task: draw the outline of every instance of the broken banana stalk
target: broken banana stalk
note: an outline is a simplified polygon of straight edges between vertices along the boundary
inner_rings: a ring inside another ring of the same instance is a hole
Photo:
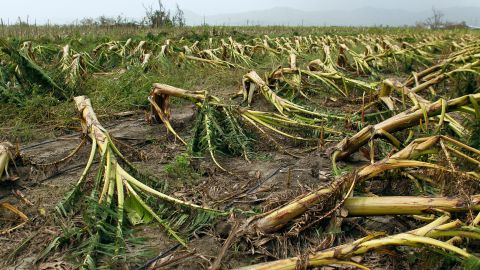
[[[169,98],[172,96],[189,100],[195,104],[199,109],[195,126],[194,137],[192,140],[191,149],[194,153],[205,151],[209,152],[213,162],[223,171],[229,172],[219,164],[215,156],[218,148],[241,154],[248,160],[247,147],[249,140],[245,133],[232,113],[232,111],[228,106],[219,104],[219,99],[213,96],[208,96],[207,92],[203,91],[190,91],[163,84],[154,84],[149,98],[154,116],[161,121],[172,134],[186,145],[188,144],[178,134],[172,126],[169,119],[170,115],[170,109]],[[223,136],[221,141],[216,139]]]
[[[450,158],[453,155],[474,165],[480,165],[480,160],[471,156],[477,155],[476,156],[480,155],[480,150],[474,148],[464,144],[447,136],[438,135],[434,136],[416,139],[401,150],[389,157],[360,169],[357,175],[363,180],[369,179],[388,169],[408,167],[425,168],[429,168],[444,171],[448,171],[456,173],[460,173],[467,177],[480,178],[475,172],[466,172],[458,171]],[[449,164],[449,167],[445,167],[437,164],[424,161],[413,160],[420,157],[436,154],[439,155],[440,153],[444,154]],[[334,169],[336,169],[336,165],[334,163]],[[471,154],[464,153],[466,151]]]
[[[288,116],[288,114],[295,114],[304,115],[310,117],[317,118],[320,120],[329,118],[336,119],[345,119],[345,117],[325,114],[313,111],[292,102],[277,95],[260,77],[254,70],[245,75],[242,82],[243,82],[242,95],[249,106],[252,102],[253,96],[257,90],[264,96],[266,100],[272,104],[281,115]]]
[[[9,168],[9,164],[14,161],[13,160],[13,156],[14,146],[9,142],[4,142],[0,143],[0,182],[10,179]]]
[[[398,215],[419,215],[431,213],[439,210],[451,213],[459,212],[476,211],[480,210],[480,195],[475,195],[467,199],[462,198],[440,197],[423,197],[401,196],[362,197],[353,197],[347,198],[342,206],[348,214],[348,217],[369,216]],[[305,205],[302,209],[308,209],[314,206],[310,202],[314,196],[308,196],[302,199],[288,204],[293,207],[277,212],[275,222],[278,227],[271,227],[267,230],[262,230],[261,233],[268,233],[273,232],[282,227],[282,223],[289,219],[291,220],[293,215],[299,212],[301,203]],[[267,222],[274,223],[272,218],[266,218],[256,223],[257,229],[263,229]],[[333,191],[325,188],[314,194],[317,196],[322,194],[327,195]],[[284,218],[283,222],[279,217]]]
[[[280,67],[271,73],[268,78],[269,85],[270,84],[276,81],[284,81],[298,88],[302,80],[308,79],[320,82],[339,94],[345,97],[349,95],[349,88],[357,88],[369,92],[375,91],[377,83],[370,83],[359,80],[353,79],[337,71],[327,67],[325,65],[321,60],[317,59],[318,60],[311,61],[308,65],[308,69],[306,70],[298,68],[294,65],[291,64],[291,67],[285,68]],[[297,77],[289,81],[285,75],[292,75]]]
[[[330,198],[331,199],[346,183],[350,179],[342,178],[343,179],[336,180],[328,186],[320,188],[316,191],[310,193],[299,197],[295,199],[283,206],[268,212],[261,215],[251,223],[248,226],[251,234],[267,234],[275,232],[284,227],[288,223],[306,212],[314,206]]]
[[[282,228],[293,220],[303,215],[309,210],[328,201],[338,197],[342,193],[343,202],[348,201],[349,192],[343,191],[348,188],[350,191],[355,184],[361,183],[378,175],[388,170],[404,168],[421,168],[437,170],[444,172],[456,173],[462,176],[476,179],[480,179],[480,176],[474,172],[467,172],[452,170],[456,166],[452,164],[450,168],[433,163],[415,160],[415,158],[432,154],[437,154],[444,149],[449,152],[445,155],[454,155],[476,166],[480,165],[480,161],[470,155],[480,155],[480,151],[467,145],[445,136],[433,136],[414,140],[406,147],[391,156],[360,169],[352,174],[346,175],[339,177],[328,186],[321,187],[309,194],[303,195],[280,207],[269,212],[259,216],[249,224],[249,229],[252,234],[260,233],[261,234],[272,233]],[[465,150],[472,154],[464,154]],[[349,206],[353,207],[351,201]]]
[[[301,121],[298,119],[293,119],[282,114],[258,111],[222,103],[220,99],[214,96],[209,95],[204,91],[190,91],[164,84],[157,84],[153,85],[149,100],[152,105],[152,110],[154,115],[163,122],[167,129],[184,143],[184,141],[173,128],[169,120],[170,110],[168,99],[171,96],[177,97],[189,100],[201,108],[205,102],[215,107],[222,108],[232,107],[231,113],[240,116],[249,124],[264,133],[262,127],[281,135],[292,139],[308,141],[317,139],[311,139],[291,134],[281,129],[286,128],[292,130],[322,130],[327,134],[339,134],[341,133],[327,127],[323,127],[319,125],[314,121]],[[253,92],[248,92],[252,94]]]
[[[339,46],[339,50],[337,62],[338,63],[337,65],[344,67],[345,67],[345,65],[356,72],[358,74],[374,74],[373,68],[369,66],[371,65],[366,61],[364,56],[357,53],[349,48],[344,44],[340,44]],[[347,61],[341,65],[339,65],[339,60],[340,62],[343,60]],[[349,63],[348,59],[352,59],[353,60],[353,64]],[[347,57],[347,55],[349,56],[351,57]]]
[[[477,228],[466,227],[460,220],[450,221],[449,215],[445,215],[438,218],[429,224],[417,229],[407,232],[389,236],[385,236],[382,234],[369,235],[356,241],[314,253],[305,258],[297,257],[238,268],[236,270],[295,270],[299,264],[305,267],[314,267],[330,265],[348,265],[363,269],[369,269],[368,267],[353,261],[352,257],[365,254],[370,251],[382,248],[388,246],[397,246],[428,247],[443,250],[454,255],[462,260],[474,261],[478,264],[480,259],[474,255],[463,249],[445,241],[439,240],[443,237],[448,236],[459,236],[472,239],[480,239],[480,234]]]
[[[5,142],[0,143],[0,182],[15,179],[9,172],[9,164],[14,162],[14,146],[9,142],[5,141]],[[27,216],[16,207],[7,202],[0,203],[0,207],[9,211],[17,215],[22,221],[21,223],[11,228],[0,230],[0,235],[6,234],[11,232],[25,225],[29,220]]]
[[[187,55],[183,53],[179,53],[179,59],[181,60],[194,61],[201,63],[205,63],[214,66],[222,66],[230,68],[244,68],[238,65],[219,59],[209,59],[198,57],[191,55]]]
[[[418,74],[415,74],[412,79],[408,80],[405,84],[409,86],[415,84],[411,91],[415,93],[419,92],[431,86],[439,83],[451,77],[454,73],[469,72],[478,75],[480,74],[477,70],[480,65],[480,60],[475,61],[453,69],[450,71],[445,71],[445,69],[449,64],[447,63],[437,68],[434,66]]]
[[[449,197],[423,197],[401,196],[360,197],[352,197],[345,200],[343,207],[348,212],[348,216],[371,216],[394,215],[420,215],[434,212],[435,211],[443,211],[451,213],[459,212],[476,211],[480,211],[480,195],[474,195],[467,199],[463,198]]]
[[[427,124],[429,118],[437,115],[444,116],[447,112],[456,111],[461,111],[470,113],[474,115],[478,115],[478,102],[480,102],[480,93],[469,95],[460,97],[446,101],[442,100],[422,106],[409,109],[383,121],[377,124],[368,126],[364,128],[350,138],[346,138],[339,143],[337,145],[332,157],[333,162],[339,159],[345,158],[356,151],[373,138],[378,137],[384,138],[391,142],[395,145],[399,146],[399,141],[394,138],[392,133],[401,130],[421,124],[422,120]]]
[[[384,80],[381,88],[378,94],[380,100],[391,110],[395,110],[396,107],[391,97],[392,92],[395,90],[401,95],[403,103],[403,107],[405,108],[405,96],[409,99],[415,108],[425,108],[432,103],[414,92],[410,89],[406,87],[396,80],[387,79]],[[439,123],[437,127],[437,130],[442,126],[444,122],[448,122],[448,127],[453,131],[459,136],[462,137],[466,136],[465,129],[463,125],[462,125],[449,114],[445,112],[441,112],[441,114],[435,117],[439,119]],[[442,106],[444,106],[445,100],[441,99]]]
[[[189,91],[164,84],[154,84],[148,99],[152,107],[152,113],[157,119],[163,123],[169,132],[170,132],[185,145],[187,144],[184,139],[181,138],[171,125],[170,120],[171,111],[170,102],[170,97],[172,96],[181,98],[189,100],[198,106],[206,99],[206,91],[194,91],[196,92]]]
[[[122,155],[113,142],[109,133],[100,123],[95,114],[90,101],[86,96],[79,96],[74,98],[76,106],[81,115],[81,122],[84,135],[88,136],[92,142],[91,152],[86,166],[73,190],[64,199],[56,209],[66,216],[68,209],[75,206],[79,196],[86,193],[80,189],[86,186],[87,176],[92,167],[96,153],[100,155],[100,164],[89,198],[96,201],[102,207],[112,209],[116,216],[111,219],[106,217],[101,213],[95,213],[102,217],[97,223],[108,223],[116,228],[117,244],[124,236],[125,216],[132,225],[156,221],[166,230],[168,234],[182,245],[186,245],[186,240],[175,230],[189,226],[201,226],[216,216],[220,216],[221,212],[172,197],[161,192],[149,186],[137,178],[141,176],[137,169]],[[96,232],[93,237],[94,242],[100,241],[103,231],[91,229]],[[86,262],[91,260],[91,255],[98,243],[94,243],[86,257]],[[122,247],[117,245],[115,251],[117,254]],[[152,198],[157,199],[156,203],[152,205]],[[162,211],[157,213],[159,206]]]
[[[323,127],[296,121],[280,114],[257,111],[245,109],[237,106],[224,104],[217,97],[208,95],[206,91],[190,91],[163,84],[154,84],[149,98],[154,116],[164,124],[168,131],[175,135],[181,141],[186,145],[185,140],[181,138],[172,126],[169,119],[170,113],[169,97],[173,96],[189,100],[198,107],[198,112],[196,118],[193,139],[192,137],[191,150],[195,153],[199,153],[208,151],[213,161],[221,170],[226,171],[216,159],[216,153],[220,151],[225,154],[242,155],[248,161],[248,157],[252,140],[241,123],[241,120],[259,131],[264,135],[269,136],[265,133],[264,128],[286,137],[297,140],[310,141],[317,140],[317,138],[305,138],[301,136],[292,134],[283,130],[302,132],[315,130],[319,130]],[[328,128],[322,130],[327,134],[336,132]],[[217,139],[222,137],[222,141]]]
[[[456,73],[467,72],[473,73],[480,76],[479,72],[474,70],[474,68],[477,68],[480,64],[480,60],[478,60],[472,63],[469,63],[461,67],[459,67],[448,72],[443,72],[437,75],[431,77],[427,76],[423,79],[425,79],[425,81],[419,84],[417,80],[418,85],[417,85],[411,89],[411,92],[416,93],[417,93],[428,88],[441,82],[449,78],[454,74]]]

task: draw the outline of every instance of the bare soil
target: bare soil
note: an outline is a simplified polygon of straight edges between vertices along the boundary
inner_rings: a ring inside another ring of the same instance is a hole
[[[235,208],[259,213],[284,203],[296,196],[329,183],[332,178],[331,165],[327,154],[328,144],[322,148],[299,145],[293,145],[285,149],[297,158],[277,150],[265,143],[258,143],[257,155],[248,162],[240,157],[222,157],[218,161],[233,174],[220,171],[208,158],[194,159],[191,166],[200,173],[198,177],[181,179],[168,176],[163,168],[186,150],[184,146],[174,141],[174,136],[168,134],[162,125],[149,124],[144,113],[137,113],[128,116],[101,120],[114,137],[120,150],[143,171],[167,182],[172,196],[221,209]],[[40,167],[27,164],[18,167],[22,178],[12,183],[5,183],[0,186],[0,200],[16,206],[31,219],[26,225],[0,237],[0,263],[3,269],[76,269],[68,261],[64,251],[59,250],[46,261],[35,262],[36,258],[62,230],[55,212],[55,206],[73,186],[80,177],[91,148],[88,142],[70,161],[58,166]],[[240,215],[233,215],[218,221],[209,228],[196,232],[189,244],[190,250],[179,249],[155,263],[158,267],[166,265],[164,269],[205,269],[215,260],[231,230],[232,225],[244,218]],[[280,237],[268,245],[273,252],[268,254],[251,248],[248,241],[237,241],[225,254],[221,264],[230,268],[260,262],[273,256],[277,258],[299,254],[300,249],[282,244],[287,239]],[[79,133],[25,145],[21,150],[24,160],[34,163],[48,163],[65,157],[82,141]],[[129,246],[129,255],[149,250],[151,255],[133,260],[119,269],[135,269],[156,255],[163,253],[176,245],[156,223],[136,227],[134,236],[146,238],[140,246]],[[386,231],[389,225],[393,231],[391,218],[372,218],[365,222],[352,218],[346,223],[347,229],[342,231],[336,241],[359,237],[365,234],[363,226]],[[196,110],[190,106],[173,106],[172,123],[181,136],[188,138]],[[301,239],[292,240],[307,247],[318,240],[313,231]],[[3,229],[19,223],[15,216],[6,213],[7,219],[1,223]],[[355,167],[363,165],[366,159],[356,154],[349,165]],[[18,190],[34,205],[29,205],[17,196],[13,195],[12,191]],[[378,256],[369,257],[374,266]],[[388,266],[383,258],[382,267]]]

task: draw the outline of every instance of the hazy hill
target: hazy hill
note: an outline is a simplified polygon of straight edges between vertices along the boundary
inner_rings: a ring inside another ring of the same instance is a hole
[[[340,10],[304,11],[283,7],[278,7],[266,10],[260,10],[248,12],[203,16],[194,12],[186,10],[185,13],[188,25],[201,25],[204,21],[208,24],[221,25],[249,25],[314,25],[321,26],[325,25],[346,26],[350,25],[361,26],[387,25],[394,26],[413,25],[418,21],[422,21],[433,14],[431,10],[408,11],[399,9],[388,9],[369,7]],[[445,19],[456,22],[465,21],[471,25],[480,25],[480,7],[454,7],[446,9],[440,9],[445,15]]]

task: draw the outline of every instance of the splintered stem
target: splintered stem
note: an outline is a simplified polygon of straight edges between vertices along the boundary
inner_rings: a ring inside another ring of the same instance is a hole
[[[9,175],[9,174],[8,170],[10,161],[11,161],[13,160],[13,156],[12,152],[13,146],[11,143],[7,142],[4,142],[0,143],[0,183],[2,180],[4,172],[8,179]]]
[[[280,114],[286,116],[293,113],[302,114],[307,115],[313,117],[318,117],[321,119],[333,118],[336,119],[346,119],[342,116],[329,115],[321,113],[316,112],[308,109],[300,105],[296,104],[277,95],[260,77],[254,70],[245,75],[242,81],[243,83],[243,94],[244,98],[248,97],[248,101],[251,102],[251,98],[253,94],[252,91],[259,90],[268,102],[269,102],[273,105]],[[253,83],[256,87],[251,88]]]
[[[263,233],[271,233],[278,230],[297,217],[302,215],[316,205],[320,204],[335,194],[342,192],[341,188],[348,184],[351,179],[356,179],[357,184],[363,182],[389,170],[415,168],[424,168],[447,172],[451,171],[450,169],[440,165],[428,162],[413,160],[423,155],[438,153],[438,150],[432,149],[441,141],[449,142],[455,145],[466,149],[478,151],[452,139],[444,136],[433,136],[415,140],[407,146],[396,153],[382,160],[366,166],[353,173],[353,175],[345,175],[338,178],[329,186],[319,188],[315,191],[295,199],[283,206],[276,209],[261,217],[253,223],[252,228]],[[439,208],[446,207],[447,211],[450,210],[466,211],[463,207],[455,208],[454,200],[431,199],[431,202],[436,204]],[[409,208],[412,213],[419,214],[419,212],[428,210],[424,206],[429,203],[418,199],[418,208],[413,207]],[[355,202],[346,200],[353,209],[353,214],[360,214],[361,210],[357,207],[357,203],[361,204],[362,200]],[[400,214],[404,212],[408,214],[408,207],[403,208],[394,207]],[[406,202],[400,198],[391,198],[391,203],[399,202],[401,204]],[[467,173],[457,172],[456,173],[467,177]],[[375,207],[372,207],[371,211],[376,212]],[[337,169],[334,162],[334,170]],[[386,211],[386,209],[381,209],[380,211]],[[335,155],[333,159],[335,162]]]
[[[480,236],[478,231],[469,234],[457,229],[463,224],[459,222],[445,223],[449,220],[449,216],[442,216],[432,222],[424,227],[407,232],[389,236],[379,237],[382,235],[371,235],[343,245],[317,252],[308,256],[304,262],[310,267],[349,262],[353,265],[351,258],[355,256],[364,254],[372,250],[378,249],[387,246],[427,246],[445,250],[457,255],[466,259],[473,258],[478,259],[477,257],[460,248],[446,242],[435,239],[447,235],[472,235],[475,240]],[[286,259],[249,266],[238,268],[236,269],[241,270],[295,270],[297,265],[303,258],[297,257]],[[364,269],[367,267],[359,267]]]
[[[461,107],[471,103],[472,98],[475,100],[480,101],[480,93],[468,96],[464,96],[450,100],[445,102],[441,100],[430,104],[426,104],[424,108],[415,108],[402,112],[375,125],[366,127],[351,137],[344,140],[337,144],[335,152],[339,152],[335,156],[336,158],[341,159],[345,158],[356,151],[370,140],[372,136],[379,136],[378,130],[382,130],[389,133],[418,125],[419,122],[427,117],[435,116],[446,112],[458,110]]]
[[[91,168],[96,152],[99,151],[102,160],[92,192],[92,198],[96,199],[101,207],[105,207],[112,208],[115,213],[114,221],[116,228],[116,239],[115,254],[119,255],[124,249],[124,223],[125,212],[129,213],[133,212],[142,215],[138,211],[145,213],[152,217],[175,239],[184,246],[187,242],[176,232],[168,220],[164,220],[153,210],[154,208],[145,202],[149,195],[157,198],[163,202],[162,205],[169,208],[163,208],[167,211],[174,211],[167,216],[174,217],[172,213],[176,211],[199,211],[214,216],[223,214],[223,212],[215,210],[177,199],[158,191],[142,182],[134,177],[123,168],[121,164],[125,164],[132,170],[137,170],[125,158],[116,147],[106,129],[102,127],[98,121],[88,98],[84,96],[74,97],[77,107],[82,115],[82,125],[84,133],[89,135],[92,142],[92,147],[87,164],[77,184],[74,189],[66,198],[63,204],[72,204],[74,198],[73,194],[78,192],[87,178],[88,173]],[[85,261],[90,264],[93,260],[93,253],[88,252]],[[130,200],[131,196],[136,203],[134,207],[126,203],[126,198]],[[103,220],[98,222],[112,222],[104,215]],[[95,235],[101,239],[102,231],[97,231]],[[175,222],[176,226],[181,226],[186,219],[181,222]],[[91,239],[92,243],[92,249],[96,245],[94,239]],[[102,189],[99,193],[95,190]],[[141,190],[141,194],[136,192]]]
[[[256,220],[250,227],[255,231],[257,230],[262,233],[272,233],[282,228],[290,221],[304,213],[313,206],[331,197],[346,180],[340,179],[325,187],[320,188],[316,191],[310,193],[306,195],[298,197],[289,203],[270,212]]]
[[[155,102],[154,103],[154,98],[151,96],[149,96],[148,99],[155,111],[167,129],[169,131],[185,145],[187,145],[187,144],[178,134],[173,128],[168,118],[168,117],[162,108]]]
[[[480,195],[470,197],[471,204],[470,202],[462,198],[434,197],[422,197],[400,196],[365,197],[356,197],[348,198],[343,205],[348,212],[348,216],[364,216],[387,215],[417,215],[426,213],[434,209],[450,212],[465,212],[471,210],[480,210]]]

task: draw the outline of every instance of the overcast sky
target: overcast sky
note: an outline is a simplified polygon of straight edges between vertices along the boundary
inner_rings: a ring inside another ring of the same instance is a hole
[[[352,9],[371,6],[379,8],[402,9],[411,11],[429,9],[433,6],[440,8],[446,8],[456,6],[471,6],[480,7],[480,0],[424,0],[227,0],[162,0],[168,8],[173,8],[177,2],[182,9],[194,12],[200,15],[209,15],[267,9],[275,7],[289,7],[307,11],[341,9]],[[49,20],[54,23],[68,23],[85,17],[112,16],[122,15],[131,18],[140,19],[144,14],[144,6],[156,5],[156,0],[84,0],[80,1],[62,0],[0,0],[3,4],[0,9],[0,17],[5,22],[15,22],[19,16],[24,20],[29,16],[29,22],[43,23]]]

